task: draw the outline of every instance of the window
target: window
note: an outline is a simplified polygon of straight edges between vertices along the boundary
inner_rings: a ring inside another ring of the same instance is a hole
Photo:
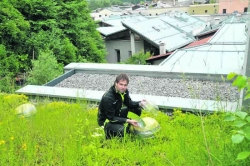
[[[227,13],[226,12],[226,9],[223,9],[223,14]]]
[[[107,14],[104,15],[107,16]]]
[[[101,15],[98,16],[101,17]]]
[[[129,58],[132,57],[132,51],[128,51]]]
[[[121,59],[120,54],[120,50],[119,49],[115,49],[117,58],[117,62],[120,62]]]
[[[158,15],[157,12],[156,15]]]
[[[150,14],[149,14],[150,16],[152,15]]]
[[[244,10],[244,12],[247,12],[248,8],[249,7],[245,7]]]
[[[207,13],[207,10],[205,10],[205,13]]]
[[[193,11],[194,13],[194,10]]]

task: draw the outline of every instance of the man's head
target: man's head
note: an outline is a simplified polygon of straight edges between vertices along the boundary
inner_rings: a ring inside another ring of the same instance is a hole
[[[115,87],[118,92],[123,93],[127,90],[127,87],[129,83],[129,79],[127,75],[125,74],[121,74],[117,76],[114,83]]]

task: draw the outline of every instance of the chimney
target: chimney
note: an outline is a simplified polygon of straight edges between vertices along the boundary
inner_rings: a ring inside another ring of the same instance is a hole
[[[162,42],[159,44],[159,48],[160,54],[165,54],[166,52],[165,47],[165,43]]]

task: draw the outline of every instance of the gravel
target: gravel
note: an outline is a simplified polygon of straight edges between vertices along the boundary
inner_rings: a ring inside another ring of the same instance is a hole
[[[173,97],[191,98],[207,100],[230,101],[238,101],[239,97],[239,93],[236,87],[233,87],[230,82],[216,82],[204,80],[177,79],[162,78],[141,76],[129,76],[130,82],[128,88],[131,94],[140,94],[160,96]],[[116,75],[98,74],[93,74],[77,73],[57,84],[56,87],[75,88],[90,90],[102,91],[106,91],[113,85]]]

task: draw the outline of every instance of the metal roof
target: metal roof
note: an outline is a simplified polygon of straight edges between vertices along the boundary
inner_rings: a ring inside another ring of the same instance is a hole
[[[224,51],[219,48],[213,48],[213,46],[209,45],[203,45],[205,46],[201,46],[187,49],[176,50],[173,54],[160,64],[160,66],[164,66],[167,68],[171,68],[172,73],[173,72],[181,72],[186,73],[191,72],[202,73],[206,72],[208,74],[228,74],[231,72],[241,73],[241,70],[243,65],[245,52],[244,50],[238,51],[241,49],[243,49],[243,47],[238,50],[238,48],[234,47],[233,46],[231,50],[226,50]],[[221,45],[219,46],[222,48],[225,46]],[[232,49],[235,48],[235,50]]]
[[[225,23],[208,42],[208,43],[215,44],[245,44],[246,40],[246,33],[245,29],[246,23],[244,22],[242,23]]]
[[[193,35],[195,35],[195,33],[202,31],[206,28],[206,22],[202,20],[195,17],[193,17],[185,13],[179,12],[172,12],[170,13],[165,13],[164,15],[160,15],[159,18],[165,22],[174,26],[177,28],[179,28],[184,31]]]
[[[127,29],[123,26],[116,26],[112,27],[100,27],[96,29],[102,34],[102,35],[107,36],[120,32],[124,31]]]
[[[159,47],[160,42],[161,43],[165,43],[165,47],[167,52],[172,51],[176,49],[186,45],[194,41],[194,38],[186,33],[168,24],[159,18],[153,18],[155,19],[141,20],[134,19],[122,21],[123,25],[127,27],[144,38],[146,40],[157,47]]]
[[[200,36],[200,35],[212,32],[215,30],[220,29],[218,28],[222,25],[221,24],[215,25],[213,25],[208,22],[203,21],[203,20],[185,13],[176,11],[174,12],[170,11],[160,15],[159,18],[160,18],[165,22],[173,26],[178,29],[180,29],[185,32],[190,34],[191,35],[196,36]]]
[[[207,71],[208,74],[220,73],[223,74],[228,74],[231,72],[241,73],[244,61],[245,52],[246,46],[246,40],[245,27],[246,23],[225,23],[221,28],[206,44],[199,46],[195,47],[191,47],[183,49],[177,50],[170,56],[159,65],[169,68],[173,71],[181,71],[186,72],[191,71],[195,71],[199,73],[201,71]]]

